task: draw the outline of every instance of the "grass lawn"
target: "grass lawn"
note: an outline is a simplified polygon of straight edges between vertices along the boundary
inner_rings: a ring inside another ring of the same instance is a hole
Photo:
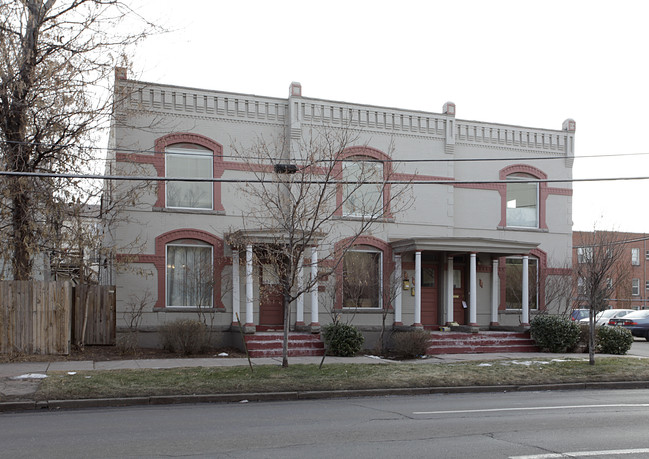
[[[594,366],[589,365],[587,359],[506,360],[458,363],[328,364],[319,369],[318,365],[292,365],[287,368],[268,365],[254,367],[253,373],[248,367],[190,368],[96,371],[50,374],[41,384],[35,398],[39,400],[71,399],[165,395],[206,394],[324,390],[497,385],[649,380],[649,359],[608,357],[598,358]]]

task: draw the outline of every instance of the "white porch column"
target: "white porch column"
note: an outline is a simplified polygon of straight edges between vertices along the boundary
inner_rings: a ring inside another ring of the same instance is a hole
[[[522,310],[521,325],[525,326],[529,325],[529,272],[528,268],[529,262],[529,256],[523,256],[522,277]]]
[[[232,312],[233,310],[232,323],[233,325],[237,325],[240,319],[240,280],[239,265],[240,261],[238,248],[234,248],[232,254]]]
[[[498,325],[498,310],[499,288],[500,284],[499,283],[498,272],[499,262],[497,258],[492,260],[492,284],[491,307],[491,325]]]
[[[447,259],[447,266],[446,289],[446,299],[445,303],[446,309],[446,324],[448,325],[454,321],[454,300],[453,296],[454,288],[454,283],[453,278],[454,274],[453,261],[453,257],[449,256]]]
[[[477,326],[477,258],[477,253],[470,253],[470,276],[469,293],[470,297],[469,314],[469,325],[473,326]]]
[[[300,294],[296,301],[296,327],[304,327],[304,295]],[[302,290],[304,286],[304,275],[303,256],[298,260],[297,273],[297,286],[298,292]]]
[[[395,288],[394,309],[394,325],[398,326],[403,325],[402,320],[402,287],[403,283],[402,276],[402,264],[401,255],[395,255],[395,263],[394,282],[396,282]]]
[[[312,331],[320,327],[319,321],[318,310],[318,282],[316,281],[313,286],[311,293],[311,325]],[[318,273],[318,257],[317,248],[313,246],[311,256],[311,279],[317,279]]]
[[[253,249],[252,245],[247,245],[246,250],[246,314],[245,327],[254,327],[253,308]]]
[[[415,251],[415,300],[414,323],[414,327],[422,327],[421,320],[421,251]]]

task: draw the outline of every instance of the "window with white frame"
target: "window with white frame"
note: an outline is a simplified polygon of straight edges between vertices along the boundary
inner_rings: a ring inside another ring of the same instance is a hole
[[[635,278],[633,279],[632,280],[632,296],[639,296],[640,294],[640,279]]]
[[[537,179],[530,175],[522,173],[515,173],[507,176],[506,207],[506,220],[507,226],[513,227],[534,228],[538,228],[539,224],[538,203],[538,183],[523,182],[523,180],[532,180]]]
[[[343,204],[343,214],[350,216],[375,216],[383,213],[383,164],[379,161],[368,160],[364,158],[352,158],[343,162],[344,199]]]
[[[198,178],[213,179],[213,151],[198,147],[196,148],[167,148],[165,156],[165,165],[166,177],[181,178]],[[213,183],[209,181],[202,182],[192,181],[167,181],[166,186],[166,207],[173,208],[198,209],[213,209]]]
[[[344,255],[343,264],[343,307],[348,308],[382,308],[382,254],[380,251],[366,250],[358,250],[354,249],[349,251]]]
[[[213,248],[198,241],[181,241],[177,243],[168,244],[166,248],[166,287],[167,294],[166,306],[171,307],[212,307],[214,278],[213,259]]]
[[[523,275],[523,261],[522,257],[511,257],[506,259],[505,271],[506,279],[506,293],[505,300],[507,309],[522,309],[522,297],[523,287],[522,283]],[[528,260],[528,303],[530,309],[538,309],[538,259],[531,257]]]
[[[593,258],[593,248],[591,247],[579,247],[578,249],[577,247],[578,263],[581,264],[591,262]]]
[[[631,261],[632,265],[637,266],[641,265],[640,264],[640,249],[638,248],[631,248]]]

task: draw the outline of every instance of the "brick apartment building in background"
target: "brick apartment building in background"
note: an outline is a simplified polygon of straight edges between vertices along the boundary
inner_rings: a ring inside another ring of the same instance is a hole
[[[608,307],[619,309],[627,308],[636,309],[649,309],[649,236],[645,233],[610,232],[611,236],[609,240],[625,245],[621,259],[617,262],[623,264],[614,271],[621,272],[624,279],[620,280],[612,297],[608,299]],[[573,264],[576,273],[577,266],[587,255],[584,241],[589,240],[592,232],[574,231],[573,236]],[[576,307],[587,307],[587,304],[581,304],[578,297]]]

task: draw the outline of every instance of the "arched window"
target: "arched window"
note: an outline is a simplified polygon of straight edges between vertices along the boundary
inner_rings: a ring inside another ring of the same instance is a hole
[[[383,214],[384,210],[383,185],[384,172],[383,169],[383,163],[366,157],[350,157],[343,164],[344,197],[343,206],[343,215],[356,216],[374,216]]]
[[[372,247],[360,246],[346,252],[343,259],[343,307],[348,308],[382,308],[383,253]]]
[[[524,173],[514,173],[507,176],[506,205],[506,222],[508,227],[539,228],[539,190],[538,183],[531,183],[526,180],[535,180],[537,178]]]
[[[166,307],[212,307],[213,298],[214,266],[213,247],[201,241],[195,240],[177,240],[166,245]]]
[[[165,167],[166,177],[181,178],[198,178],[213,179],[213,154],[211,150],[198,146],[192,148],[173,146],[165,149]],[[213,209],[213,185],[212,181],[199,182],[195,181],[168,181],[166,188],[166,207],[173,208],[196,209]]]

